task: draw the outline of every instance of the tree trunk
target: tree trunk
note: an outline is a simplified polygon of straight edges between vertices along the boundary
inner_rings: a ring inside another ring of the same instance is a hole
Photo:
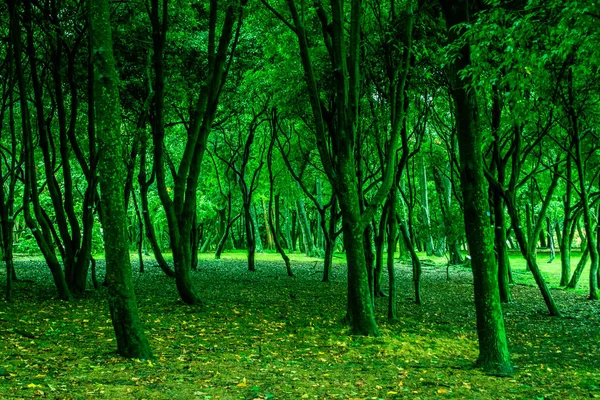
[[[103,216],[105,252],[108,287],[108,301],[117,341],[118,353],[125,357],[147,359],[153,357],[140,320],[131,275],[131,268],[126,231],[126,213],[124,199],[124,186],[125,166],[123,160],[123,149],[120,123],[121,117],[119,101],[118,80],[113,52],[109,4],[108,0],[88,0],[88,7],[93,45],[96,93],[94,100],[98,124],[99,158],[99,181],[102,195],[101,200]]]
[[[398,236],[397,231],[396,208],[396,191],[391,189],[387,206],[388,210],[387,215],[388,234],[387,239],[387,266],[389,282],[388,303],[388,321],[397,321],[397,303],[394,261],[394,254]]]
[[[575,289],[577,286],[586,264],[589,257],[589,250],[586,244],[586,247],[582,254],[580,259],[566,287],[570,289]]]
[[[572,70],[569,70],[569,92],[571,99],[571,103],[568,110],[570,125],[571,140],[575,151],[574,161],[578,174],[578,183],[583,215],[583,219],[590,261],[589,284],[589,300],[598,300],[598,285],[599,253],[596,244],[594,228],[592,220],[592,214],[589,201],[589,189],[586,183],[586,165],[581,150],[581,136],[579,129],[578,113],[572,107],[573,102],[572,95],[572,89],[573,81]]]
[[[425,251],[428,257],[432,256],[434,252],[434,246],[431,231],[431,222],[429,208],[428,198],[427,175],[425,161],[425,156],[422,154],[418,163],[419,167],[419,185],[421,205],[421,217],[423,225],[425,229],[423,236],[425,243]]]
[[[483,169],[482,146],[482,133],[480,128],[476,92],[473,88],[468,74],[461,79],[461,72],[470,67],[470,45],[467,41],[459,50],[460,56],[456,58],[450,70],[451,92],[454,99],[459,147],[461,184],[464,204],[464,215],[466,235],[469,246],[473,273],[479,347],[478,365],[489,372],[496,374],[507,374],[512,372],[507,343],[498,285],[498,268],[495,261],[492,233],[489,228],[487,192]],[[470,12],[468,2],[460,0],[440,1],[445,17],[451,41],[457,40],[463,29],[457,29],[457,25],[470,22]]]
[[[555,226],[554,222],[551,222],[549,217],[547,217],[548,235],[548,247],[550,250],[550,257],[548,263],[550,263],[554,260],[556,255],[555,251],[554,230],[554,226]]]
[[[143,220],[139,208],[137,199],[134,191],[131,192],[132,195],[135,212],[137,219],[137,232],[136,239],[138,256],[139,266],[139,272],[144,274],[145,270],[144,268],[143,251],[143,241],[144,235],[143,224]]]
[[[337,198],[334,193],[334,197],[330,208],[330,212],[328,228],[328,233],[325,237],[325,244],[324,267],[322,282],[329,282],[330,278],[330,273],[332,266],[333,261],[333,257],[335,250],[337,234]]]
[[[415,304],[422,305],[421,294],[421,279],[422,268],[420,260],[417,253],[416,253],[414,244],[409,232],[406,222],[402,222],[400,225],[400,233],[401,233],[406,247],[410,254],[411,258],[415,299]]]
[[[22,149],[24,157],[24,173],[23,206],[24,217],[27,225],[31,231],[45,259],[50,270],[60,298],[64,300],[72,299],[67,283],[60,264],[57,258],[51,236],[51,228],[45,218],[41,207],[37,185],[35,151],[30,121],[31,114],[29,110],[28,93],[21,58],[21,32],[19,22],[18,8],[21,1],[9,2],[9,11],[12,35],[11,39],[15,56],[15,69],[18,85],[20,102],[23,133]],[[33,50],[34,45],[30,25],[27,43],[30,60],[34,89],[41,90],[36,71],[36,65]],[[31,23],[30,11],[31,6],[28,0],[25,4],[26,22]],[[30,204],[34,208],[35,220],[31,214]],[[38,119],[41,118],[43,123],[44,117],[38,113]]]
[[[247,254],[248,270],[252,272],[256,271],[255,258],[256,248],[255,235],[256,229],[255,231],[251,211],[252,203],[244,203],[245,229],[246,238]]]
[[[255,252],[263,253],[264,249],[260,232],[260,227],[257,216],[256,207],[253,200],[250,209],[252,221],[252,225],[254,230]]]
[[[141,211],[143,222],[145,226],[145,231],[146,237],[150,243],[154,255],[160,269],[164,272],[166,276],[173,278],[175,277],[175,273],[169,266],[162,254],[151,219],[149,209],[148,191],[155,178],[155,173],[153,172],[151,177],[148,181],[146,171],[147,149],[147,138],[145,134],[141,136],[140,163],[138,177],[138,182],[140,189]]]
[[[564,216],[561,236],[559,240],[559,244],[561,260],[561,273],[560,286],[566,286],[569,281],[571,273],[571,251],[572,237],[571,233],[573,225],[573,220],[571,208],[572,186],[572,158],[567,155],[566,166],[566,181],[565,194],[563,198],[563,204]]]
[[[348,272],[348,316],[353,334],[380,336],[376,325],[368,282],[368,274],[363,242],[364,232],[360,225],[360,212],[356,187],[355,176],[348,174],[343,176],[351,177],[349,186],[345,181],[347,190],[343,191],[338,191],[342,220],[343,237],[346,253]]]
[[[315,248],[310,229],[310,227],[304,201],[302,194],[301,193],[296,201],[296,206],[299,223],[302,232],[302,236],[305,252],[308,257],[317,257],[316,249]]]
[[[381,282],[383,262],[383,252],[384,248],[383,244],[385,239],[386,225],[389,231],[388,216],[388,212],[389,206],[386,205],[382,210],[382,212],[378,228],[378,232],[375,236],[375,253],[376,251],[375,260],[374,283],[374,297],[385,297],[381,289]],[[389,246],[389,239],[388,244]]]

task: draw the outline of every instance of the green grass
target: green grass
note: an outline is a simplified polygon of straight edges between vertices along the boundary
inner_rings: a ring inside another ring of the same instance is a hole
[[[552,288],[559,288],[561,269],[561,262],[559,252],[552,262],[548,264],[549,254],[540,252],[537,257],[538,265],[548,285]],[[533,276],[526,268],[526,262],[519,252],[511,252],[509,256],[514,280],[515,283],[521,285],[536,286]],[[292,263],[310,263],[321,264],[323,259],[314,257],[309,257],[302,253],[296,252],[288,252],[287,254]],[[244,261],[248,258],[246,250],[229,250],[221,254],[221,259],[227,261]],[[282,261],[281,256],[274,249],[256,253],[256,260],[266,262],[277,262]],[[589,290],[589,261],[588,261],[575,292],[583,294]],[[446,265],[447,261],[446,257],[427,256],[424,252],[418,253],[420,259],[432,262],[441,267]],[[32,261],[45,261],[41,255],[35,255],[15,254],[16,259],[26,259]],[[574,270],[581,257],[581,253],[574,250],[571,254],[571,274]],[[214,252],[198,253],[198,261],[214,261]],[[345,253],[334,253],[333,263],[341,265],[346,263]],[[172,261],[172,253],[162,253],[167,261]],[[95,259],[104,259],[104,254],[94,254]],[[144,256],[145,261],[153,261],[153,256]],[[131,260],[137,260],[137,253],[131,253]],[[384,261],[388,254],[384,253]]]

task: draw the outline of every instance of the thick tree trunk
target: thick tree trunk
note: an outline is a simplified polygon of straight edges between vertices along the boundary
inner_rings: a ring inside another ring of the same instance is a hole
[[[474,282],[475,303],[479,344],[479,352],[478,365],[489,372],[496,374],[512,373],[512,367],[510,362],[498,285],[498,270],[493,249],[493,237],[489,225],[489,219],[486,214],[488,207],[488,196],[483,168],[482,147],[482,135],[480,130],[476,92],[471,86],[468,75],[462,78],[460,73],[470,66],[470,45],[467,41],[459,50],[460,56],[456,58],[450,71],[451,89],[455,105],[460,161],[460,175],[464,206],[465,229],[470,252]],[[440,1],[445,17],[451,40],[456,40],[461,32],[456,25],[470,22],[469,2],[462,0],[452,1]]]
[[[364,245],[363,241],[364,233],[359,224],[360,213],[358,205],[358,193],[350,191],[346,196],[339,192],[340,207],[342,211],[342,222],[343,236],[346,252],[348,271],[348,315],[352,331],[355,334],[379,336],[379,331],[376,325],[368,282],[368,274],[364,251]]]
[[[88,7],[93,47],[96,93],[94,100],[98,124],[99,158],[99,181],[102,195],[101,200],[103,216],[104,237],[108,287],[108,303],[117,341],[118,353],[126,357],[146,359],[153,357],[140,320],[131,275],[131,268],[126,231],[126,213],[124,199],[124,186],[125,166],[123,160],[123,149],[120,123],[121,117],[119,101],[118,80],[113,53],[109,3],[108,0],[88,0]]]

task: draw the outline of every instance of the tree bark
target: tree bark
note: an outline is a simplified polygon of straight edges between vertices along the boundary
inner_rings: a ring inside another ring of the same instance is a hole
[[[476,93],[467,74],[461,78],[461,73],[470,66],[470,45],[467,41],[459,50],[459,56],[455,59],[450,71],[451,90],[455,108],[460,159],[460,176],[464,205],[465,227],[467,239],[469,246],[473,273],[479,347],[478,365],[485,370],[495,374],[508,374],[512,372],[508,349],[498,285],[498,270],[493,250],[493,237],[489,227],[488,206],[488,196],[483,168],[482,147],[482,137],[479,121]],[[470,9],[469,2],[465,0],[440,1],[452,42],[458,38],[462,29],[457,29],[457,25],[470,22]]]
[[[119,99],[118,78],[114,60],[110,16],[110,9],[108,0],[87,0],[93,47],[93,59],[95,70],[96,95],[94,101],[97,118],[99,150],[99,178],[102,205],[109,308],[116,336],[118,352],[125,357],[147,359],[153,357],[139,315],[131,275],[131,268],[126,230],[126,214],[124,198],[124,187],[125,167],[123,158],[124,152],[120,125],[121,117]]]

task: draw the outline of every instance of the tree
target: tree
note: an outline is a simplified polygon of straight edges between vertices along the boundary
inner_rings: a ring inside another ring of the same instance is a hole
[[[159,7],[159,0],[152,0],[150,6],[150,20],[152,28],[153,52],[152,61],[154,76],[153,88],[155,92],[152,110],[152,132],[154,144],[154,168],[159,196],[166,213],[175,270],[177,288],[184,303],[192,305],[201,304],[201,299],[190,278],[193,221],[196,208],[197,191],[202,162],[215,117],[221,92],[230,67],[241,27],[243,1],[234,1],[226,5],[220,35],[217,32],[219,8],[219,2],[215,0],[210,1],[208,16],[208,62],[206,76],[194,105],[190,107],[190,124],[186,124],[187,132],[185,147],[178,166],[171,169],[174,186],[172,198],[168,187],[165,166],[169,155],[165,151],[165,49],[169,24],[168,16],[169,0],[163,0]]]
[[[493,238],[489,227],[487,191],[483,165],[482,150],[483,142],[482,132],[479,120],[476,90],[471,86],[472,80],[469,75],[470,55],[471,48],[469,42],[455,42],[461,39],[459,35],[464,32],[464,25],[470,22],[475,2],[466,0],[440,1],[452,43],[456,43],[457,51],[449,71],[452,96],[454,100],[459,148],[461,185],[464,202],[465,228],[470,251],[473,275],[479,346],[478,366],[494,374],[507,374],[512,372],[509,355],[498,286],[498,271],[493,250]]]
[[[347,9],[343,0],[330,1],[331,14],[329,15],[321,3],[316,4],[315,11],[320,25],[328,57],[328,67],[333,77],[333,86],[331,93],[332,109],[327,108],[318,86],[315,66],[316,60],[309,47],[309,35],[305,21],[306,9],[299,9],[294,1],[287,0],[291,22],[265,1],[263,3],[294,32],[298,41],[300,58],[303,69],[310,104],[317,147],[324,170],[336,194],[341,213],[344,246],[346,250],[348,271],[348,298],[347,317],[354,333],[365,335],[379,335],[373,311],[373,304],[363,236],[379,205],[386,197],[394,182],[397,153],[399,146],[399,123],[390,133],[380,185],[366,207],[360,207],[363,195],[358,176],[360,169],[360,153],[359,128],[361,103],[361,26],[363,19],[363,5],[361,0],[351,0]],[[408,71],[412,29],[412,15],[403,42],[403,61],[394,82],[400,89],[398,99],[398,122],[403,120],[404,88]],[[412,14],[412,2],[404,6]]]
[[[125,166],[123,156],[123,136],[121,130],[121,115],[119,101],[119,85],[113,52],[112,35],[110,21],[110,10],[108,0],[88,0],[88,9],[92,40],[92,53],[94,68],[94,101],[97,125],[97,131],[99,158],[99,179],[103,220],[109,308],[117,341],[117,350],[123,357],[150,359],[152,355],[139,315],[131,275],[131,268],[126,227],[126,215],[124,193]]]

